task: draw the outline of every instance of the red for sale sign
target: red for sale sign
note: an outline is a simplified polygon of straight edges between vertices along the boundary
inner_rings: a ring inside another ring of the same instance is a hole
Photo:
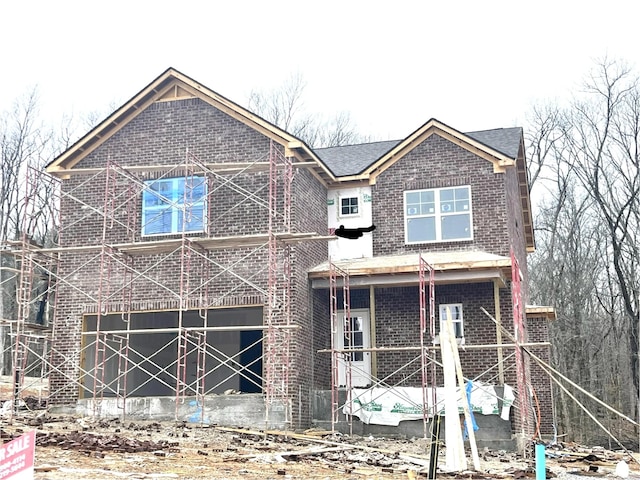
[[[0,480],[32,480],[34,476],[35,432],[34,430],[23,435],[18,438],[0,446]]]

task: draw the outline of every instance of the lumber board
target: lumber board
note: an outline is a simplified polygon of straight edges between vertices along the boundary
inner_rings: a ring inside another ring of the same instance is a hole
[[[338,446],[347,446],[360,450],[378,452],[391,455],[395,455],[399,453],[398,451],[361,445],[353,444],[322,439],[306,434],[302,434],[279,430],[255,430],[227,427],[215,426],[217,430],[235,433],[262,436],[271,435],[280,436],[322,444]],[[416,454],[407,455],[407,456],[419,459],[424,459],[429,460],[428,456]]]

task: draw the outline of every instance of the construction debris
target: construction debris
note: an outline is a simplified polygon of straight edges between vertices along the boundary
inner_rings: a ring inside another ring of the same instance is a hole
[[[427,476],[429,443],[426,439],[388,439],[341,435],[326,431],[298,433],[272,430],[263,431],[220,427],[180,422],[157,422],[78,419],[71,417],[54,417],[40,413],[2,426],[0,431],[3,441],[7,441],[31,429],[29,424],[39,419],[36,441],[36,479],[66,480],[70,478],[88,478],[105,479],[117,476],[134,478],[184,478],[324,478],[329,479],[371,477],[380,479],[407,478],[416,480]],[[565,443],[547,446],[547,478],[567,478],[566,474],[586,476],[603,476],[612,474],[621,460],[631,469],[630,477],[637,477],[639,472],[636,464],[629,465],[626,452],[609,451],[601,447],[588,448],[575,444]],[[447,473],[440,469],[437,477],[479,479],[521,479],[536,478],[532,464],[515,453],[485,449],[480,452],[481,470]]]

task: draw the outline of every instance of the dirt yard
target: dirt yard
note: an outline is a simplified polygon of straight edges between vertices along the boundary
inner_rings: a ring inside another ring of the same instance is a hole
[[[31,429],[37,430],[35,479],[112,479],[119,478],[142,479],[349,479],[426,478],[428,459],[428,442],[422,439],[402,440],[353,437],[334,435],[330,432],[308,431],[303,433],[281,432],[260,432],[238,429],[168,422],[138,422],[49,416],[45,411],[34,411],[16,418],[2,420],[1,430],[3,443]],[[577,474],[588,476],[604,476],[613,473],[617,462],[626,456],[625,452],[613,452],[600,448],[584,448],[574,445],[559,445],[548,450],[553,458],[548,458],[549,474],[565,479]],[[481,472],[457,474],[455,478],[534,478],[533,462],[509,453],[481,451]],[[631,477],[640,478],[640,466],[631,463]],[[440,464],[444,465],[444,452],[440,452]],[[440,472],[437,477],[455,477]]]

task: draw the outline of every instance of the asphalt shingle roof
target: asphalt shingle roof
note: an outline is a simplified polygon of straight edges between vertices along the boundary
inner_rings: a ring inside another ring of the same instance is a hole
[[[517,157],[519,149],[521,136],[522,136],[522,127],[513,127],[511,128],[502,128],[464,133],[468,136],[513,159]]]
[[[313,149],[314,151],[336,176],[345,176],[359,174],[394,147],[402,140],[392,140],[361,144]]]
[[[330,170],[338,177],[356,175],[362,172],[403,140],[392,140],[352,145],[314,149],[314,151]],[[469,137],[511,158],[517,158],[522,130],[519,126],[512,128],[503,128],[464,133]]]

